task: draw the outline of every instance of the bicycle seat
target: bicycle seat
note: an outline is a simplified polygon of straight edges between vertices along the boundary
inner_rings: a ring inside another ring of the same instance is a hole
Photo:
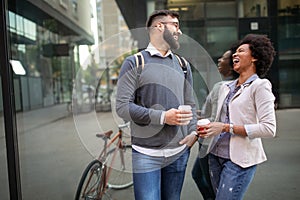
[[[113,131],[111,130],[108,131],[103,133],[100,133],[96,134],[97,137],[102,138],[110,138],[110,137],[113,133]]]

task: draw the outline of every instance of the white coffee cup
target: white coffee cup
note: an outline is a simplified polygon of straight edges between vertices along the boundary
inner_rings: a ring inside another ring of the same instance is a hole
[[[180,110],[188,111],[192,111],[190,110],[192,109],[190,105],[181,105],[177,108]]]
[[[190,105],[180,105],[178,108],[178,110],[186,111],[191,112],[192,110],[192,109]],[[182,114],[183,118],[182,117],[182,122],[185,126],[186,125],[190,123],[190,116],[188,118],[189,120],[184,119],[187,117],[185,115],[191,115],[189,114]]]
[[[208,153],[207,148],[209,144],[210,144],[213,137],[209,138],[205,138],[205,139],[203,138],[202,144],[199,150],[199,156],[200,158],[204,158]],[[204,130],[203,126],[207,125],[211,122],[210,121],[209,119],[201,119],[197,121],[197,130],[202,131],[200,130]]]
[[[208,119],[201,119],[197,121],[197,125],[198,127],[201,126],[199,127],[206,125],[210,123],[210,120]],[[202,129],[201,127],[200,130]]]

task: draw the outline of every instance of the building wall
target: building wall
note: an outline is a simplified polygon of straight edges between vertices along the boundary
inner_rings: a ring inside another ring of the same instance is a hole
[[[267,34],[270,38],[276,48],[277,54],[267,78],[272,82],[275,96],[280,108],[293,107],[300,107],[300,91],[293,86],[299,85],[299,81],[296,77],[300,72],[298,67],[300,63],[299,44],[300,37],[299,20],[300,1],[284,0],[255,0],[251,1],[245,0],[236,0],[228,1],[212,0],[208,1],[204,0],[191,0],[187,1],[181,0],[174,0],[148,1],[143,4],[136,0],[131,0],[129,5],[124,4],[122,0],[116,0],[123,11],[124,18],[128,21],[127,24],[137,24],[135,18],[136,14],[130,11],[130,5],[140,4],[134,8],[145,6],[148,11],[149,2],[156,3],[154,7],[151,3],[151,8],[158,9],[170,9],[178,11],[181,17],[180,22],[180,26],[183,33],[197,41],[209,54],[216,63],[221,54],[227,49],[245,35],[249,33],[262,34]],[[142,19],[146,17],[146,13],[140,18]],[[138,41],[143,41],[137,37]]]
[[[91,6],[89,2],[90,1],[85,1],[77,0],[73,1],[65,0],[43,0],[50,6],[52,6],[55,10],[59,12],[71,20],[88,33],[92,34],[90,21],[92,13],[91,10]]]

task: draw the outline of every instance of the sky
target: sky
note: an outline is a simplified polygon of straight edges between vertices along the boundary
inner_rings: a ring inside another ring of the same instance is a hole
[[[95,43],[92,45],[91,50],[93,51],[97,47],[98,41],[98,32],[97,21],[96,4],[96,0],[90,0],[90,2],[93,12],[93,18],[91,18],[91,28],[94,38]],[[80,66],[81,65],[83,69],[86,69],[90,63],[87,59],[89,55],[89,50],[87,45],[80,45],[79,48]],[[97,54],[95,58],[97,64],[99,62],[99,58]],[[99,53],[97,52],[96,52],[94,53]]]

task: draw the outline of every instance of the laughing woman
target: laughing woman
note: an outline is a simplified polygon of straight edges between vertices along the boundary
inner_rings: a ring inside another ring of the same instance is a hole
[[[233,69],[240,75],[237,79],[221,86],[219,96],[216,120],[205,127],[205,131],[198,131],[199,136],[205,138],[210,137],[214,137],[209,148],[209,168],[212,183],[216,196],[216,200],[238,200],[242,199],[255,174],[257,164],[261,163],[267,160],[262,143],[261,138],[271,138],[275,136],[276,130],[276,122],[274,104],[275,98],[272,92],[272,88],[271,84],[267,79],[263,79],[272,64],[275,53],[274,49],[270,41],[266,36],[250,34],[241,40],[236,51],[232,56],[234,64]]]

